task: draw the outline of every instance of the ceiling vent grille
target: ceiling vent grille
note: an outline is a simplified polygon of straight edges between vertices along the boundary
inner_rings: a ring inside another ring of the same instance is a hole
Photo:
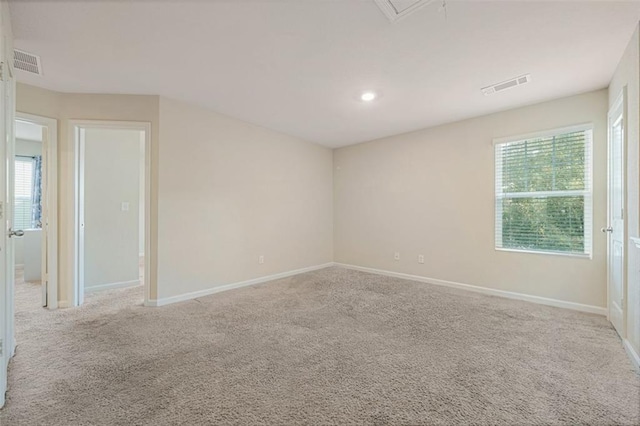
[[[40,57],[36,55],[20,50],[14,48],[14,68],[38,75],[42,75],[42,69]]]
[[[391,22],[396,22],[401,19],[432,2],[434,0],[376,0],[374,1]]]
[[[490,95],[495,93],[516,87],[530,82],[531,78],[530,74],[526,74],[512,79],[501,82],[491,86],[486,87],[481,89],[485,95]]]

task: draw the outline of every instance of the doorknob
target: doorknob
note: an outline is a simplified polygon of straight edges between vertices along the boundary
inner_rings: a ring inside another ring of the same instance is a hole
[[[24,231],[22,230],[13,230],[11,227],[9,230],[8,236],[12,238],[13,237],[23,237],[24,235]]]
[[[605,228],[603,228],[605,227],[601,228],[601,232],[605,233],[607,232],[611,233],[613,232],[613,228],[610,226]]]

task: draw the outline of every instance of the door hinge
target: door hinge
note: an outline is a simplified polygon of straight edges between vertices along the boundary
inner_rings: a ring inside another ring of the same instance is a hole
[[[4,62],[0,62],[0,81],[4,81],[4,68],[5,63]]]

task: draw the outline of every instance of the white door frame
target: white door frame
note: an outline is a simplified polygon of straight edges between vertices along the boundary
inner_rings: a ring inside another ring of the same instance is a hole
[[[150,298],[150,287],[149,283],[150,271],[151,200],[151,122],[90,120],[69,120],[69,134],[73,141],[74,157],[74,177],[73,181],[74,201],[74,222],[72,243],[73,249],[73,278],[69,289],[72,296],[72,306],[80,306],[84,300],[84,289],[82,285],[84,268],[83,237],[84,231],[82,227],[81,214],[80,195],[84,187],[83,176],[84,153],[82,149],[82,134],[84,129],[126,129],[143,131],[145,135],[145,160],[144,183],[145,187],[144,204],[144,233],[145,237],[144,248],[144,304],[148,305]]]
[[[43,245],[43,250],[46,254],[46,269],[42,268],[43,282],[46,283],[47,309],[58,309],[58,199],[57,156],[58,152],[57,135],[57,119],[19,112],[16,112],[16,120],[23,121],[39,125],[47,129],[48,137],[43,143],[43,153],[46,153],[47,165],[47,172],[45,177],[47,186],[46,200],[47,208],[47,212],[46,223],[43,222],[43,227],[47,226],[46,248]]]
[[[611,197],[609,188],[612,175],[610,159],[612,152],[612,147],[611,122],[613,118],[612,114],[622,108],[623,131],[622,162],[623,172],[622,170],[623,206],[623,217],[624,225],[622,241],[623,258],[622,277],[622,295],[623,299],[622,308],[622,327],[620,331],[616,329],[623,341],[626,339],[627,321],[627,253],[628,227],[627,214],[628,210],[627,199],[627,176],[626,174],[627,166],[627,89],[625,85],[621,91],[607,114],[607,132],[608,138],[607,153],[607,227],[612,226]],[[612,304],[611,289],[611,274],[609,257],[611,249],[611,236],[607,233],[607,319],[611,322],[611,308]]]

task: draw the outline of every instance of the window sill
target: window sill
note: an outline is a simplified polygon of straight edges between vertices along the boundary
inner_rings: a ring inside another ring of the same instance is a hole
[[[520,249],[500,248],[495,248],[496,251],[522,253],[541,255],[547,255],[564,257],[568,257],[586,259],[592,259],[592,254],[568,253],[562,252],[544,251],[524,250]]]

